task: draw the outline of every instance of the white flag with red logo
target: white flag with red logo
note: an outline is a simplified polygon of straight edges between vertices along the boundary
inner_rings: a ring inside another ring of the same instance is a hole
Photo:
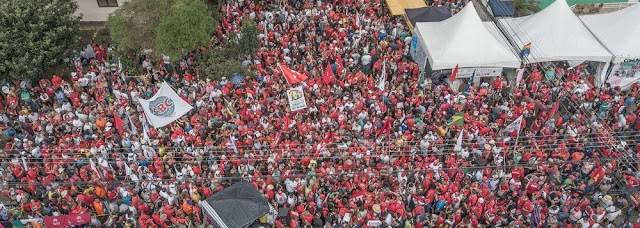
[[[139,98],[138,99],[143,108],[146,117],[150,124],[155,128],[159,128],[167,125],[181,117],[192,109],[193,107],[185,101],[164,81],[159,90],[152,98],[147,100]]]
[[[515,120],[503,130],[503,132],[507,132],[520,131],[523,119],[523,116],[521,116]]]

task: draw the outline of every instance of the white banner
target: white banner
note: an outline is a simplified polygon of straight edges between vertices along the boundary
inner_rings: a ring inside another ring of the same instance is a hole
[[[454,151],[461,151],[462,149],[462,145],[464,129],[463,128],[460,132],[456,142],[456,145],[454,147]]]
[[[382,73],[379,79],[379,81],[377,87],[379,89],[382,91],[384,91],[386,78],[386,62],[383,62]]]
[[[302,86],[297,86],[299,87],[292,88],[288,90],[287,94],[290,105],[290,109],[291,111],[295,111],[307,108],[307,106]]]
[[[614,87],[619,85],[622,89],[626,89],[634,83],[640,80],[640,59],[626,59],[621,62],[615,64],[607,82],[611,84]]]
[[[504,69],[499,67],[497,68],[459,68],[459,71],[456,78],[470,78],[474,71],[475,71],[475,75],[474,77],[478,78],[482,77],[486,77],[501,76],[503,70]]]
[[[150,124],[155,128],[159,128],[167,125],[179,118],[191,110],[193,107],[176,94],[174,90],[164,81],[159,90],[151,99],[147,100],[139,98],[138,99]]]
[[[516,81],[516,87],[519,86],[520,82],[522,79],[524,75],[525,71],[524,67],[516,70],[517,74]]]
[[[127,163],[124,164],[125,168],[125,174],[129,176],[132,181],[137,182],[139,181],[139,179],[138,177],[128,165]]]

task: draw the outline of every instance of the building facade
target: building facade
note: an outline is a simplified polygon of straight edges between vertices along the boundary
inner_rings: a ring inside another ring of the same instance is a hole
[[[82,22],[102,22],[107,20],[109,14],[113,12],[125,2],[129,0],[76,0],[79,6],[76,15],[83,15]]]

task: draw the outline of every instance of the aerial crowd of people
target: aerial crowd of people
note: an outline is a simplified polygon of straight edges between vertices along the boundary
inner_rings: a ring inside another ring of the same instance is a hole
[[[67,81],[56,75],[51,80],[8,82],[1,85],[0,108],[1,151],[0,157],[0,197],[9,200],[0,206],[0,222],[77,213],[92,213],[92,227],[189,227],[211,221],[198,203],[240,179],[249,181],[277,211],[288,212],[269,214],[255,222],[255,226],[300,227],[639,227],[640,199],[640,167],[635,159],[640,155],[639,85],[625,91],[608,85],[597,87],[588,81],[594,73],[586,67],[530,65],[519,83],[500,77],[482,78],[480,83],[455,88],[424,75],[408,55],[412,37],[402,18],[391,16],[380,0],[286,1],[235,1],[222,7],[220,22],[212,36],[212,45],[197,51],[210,51],[238,30],[245,19],[258,23],[261,48],[242,63],[256,73],[236,84],[227,79],[211,80],[197,73],[192,52],[181,59],[141,59],[143,77],[121,77],[107,47],[97,43],[77,54],[77,69]],[[195,109],[164,128],[149,128],[137,98],[151,98],[164,80]],[[291,113],[285,92],[290,88],[277,65],[282,64],[309,77],[303,85],[308,108]],[[517,131],[502,131],[522,115],[522,123]],[[384,69],[387,82],[383,90],[377,88]],[[464,121],[452,125],[451,118],[462,113]],[[327,70],[334,72],[330,80],[322,79]],[[118,130],[116,118],[124,121],[124,127]],[[455,12],[462,3],[450,5]]]

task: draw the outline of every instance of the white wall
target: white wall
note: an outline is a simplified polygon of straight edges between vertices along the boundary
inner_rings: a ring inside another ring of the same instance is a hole
[[[109,14],[115,11],[118,7],[98,7],[97,0],[76,0],[79,6],[78,10],[76,11],[76,15],[83,15],[82,21],[106,21]],[[125,2],[129,0],[118,0],[118,5],[121,6]]]

